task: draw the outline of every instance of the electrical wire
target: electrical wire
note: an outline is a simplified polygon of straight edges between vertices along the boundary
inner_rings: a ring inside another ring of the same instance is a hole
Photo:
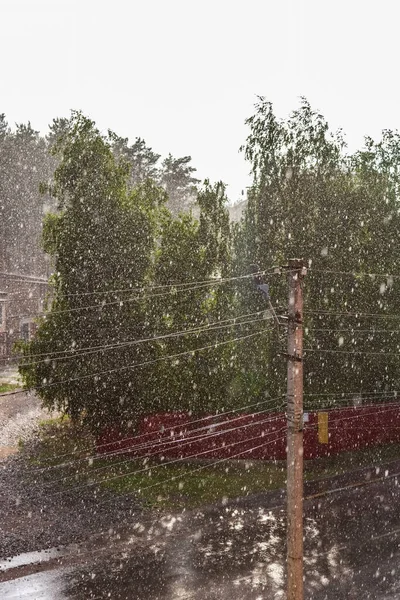
[[[360,545],[365,546],[371,541],[375,541],[400,533],[400,528],[394,530],[377,535],[368,537],[368,542],[359,542],[359,541],[352,543],[347,544],[343,544],[339,546],[335,546],[335,551],[337,552],[345,550],[348,550],[352,548],[357,548],[357,552],[361,551],[360,550]],[[315,556],[320,557],[327,556],[333,550],[331,549],[325,552],[319,553],[317,555],[313,555],[313,559]],[[374,479],[373,482],[374,483],[380,480]],[[342,490],[347,489],[345,485],[342,489]],[[354,485],[349,487],[355,487]]]
[[[148,442],[147,447],[156,451],[151,454],[142,455],[137,458],[142,459],[149,459],[162,453],[167,452],[172,448],[166,448],[164,447],[172,444],[176,445],[172,449],[177,446],[179,450],[183,447],[195,443],[201,443],[205,441],[212,440],[219,436],[239,431],[259,425],[264,425],[281,420],[284,416],[280,415],[273,417],[263,419],[232,428],[191,437],[182,438],[173,440],[152,443]],[[107,465],[92,469],[86,474],[90,476],[95,473],[127,464],[132,462],[132,455],[130,458]],[[147,449],[146,447],[142,448],[135,446],[123,449],[117,453],[122,454],[136,453]],[[48,482],[48,485],[53,485],[60,482],[63,482],[69,479],[75,478],[76,474],[70,474]],[[164,466],[165,462],[151,467],[147,466],[139,471],[135,471],[135,474],[146,472]],[[197,453],[186,457],[182,457],[176,460],[188,459],[195,458],[200,455],[215,451],[214,447],[202,453]],[[243,415],[232,421],[247,417]],[[246,443],[247,439],[243,439],[238,442]],[[169,465],[177,461],[168,461]],[[271,435],[275,432],[272,431],[266,435]],[[161,448],[153,448],[158,444]],[[255,413],[261,415],[263,412]],[[104,458],[103,455],[98,458]],[[220,424],[215,425],[220,427]]]
[[[396,396],[385,396],[377,398],[366,398],[367,402],[360,404],[350,404],[355,398],[344,398],[335,400],[335,405],[326,406],[320,405],[310,408],[305,412],[315,412],[340,410],[349,409],[362,409],[374,407],[374,411],[375,410],[380,407],[388,407],[396,404],[397,405],[400,403],[396,402],[385,402],[391,400],[396,400]],[[304,406],[308,406],[306,402]]]
[[[396,274],[384,273],[359,272],[355,271],[340,271],[325,269],[316,269],[311,267],[306,270],[310,272],[329,274],[344,275],[355,277],[378,277],[391,278],[395,279],[400,277],[400,275]]]
[[[224,429],[217,432],[212,432],[195,436],[181,437],[171,440],[154,440],[140,446],[130,446],[104,454],[97,455],[93,457],[85,457],[80,459],[76,459],[66,463],[35,469],[34,473],[46,471],[56,468],[62,468],[75,465],[80,462],[87,461],[92,464],[96,460],[112,459],[118,456],[132,454],[130,458],[121,462],[113,463],[108,465],[93,469],[87,474],[107,469],[130,462],[136,458],[140,460],[148,460],[153,457],[158,456],[160,452],[164,452],[179,446],[179,449],[190,444],[202,442],[224,434],[250,427],[263,423],[271,423],[282,419],[282,414],[259,421],[247,423],[243,425],[229,429]],[[48,485],[64,480],[74,478],[76,474],[71,474],[52,481]],[[148,449],[155,451],[151,454],[143,454],[137,455],[138,452],[146,451]],[[242,415],[236,419],[230,421],[242,420],[248,415]],[[171,445],[175,445],[171,448],[164,448]],[[222,422],[215,425],[220,426]],[[270,411],[264,411],[265,414]],[[32,469],[28,472],[32,473]],[[262,414],[261,412],[255,414]]]
[[[380,391],[382,392],[374,391],[368,391],[362,392],[364,391],[356,390],[358,391],[350,392],[329,392],[307,393],[309,392],[304,393],[304,397],[309,396],[326,396],[349,395],[353,394],[354,395],[359,395],[360,393],[363,395],[380,395],[384,394],[393,393],[395,394],[400,393],[396,390],[388,391]]]
[[[323,315],[338,316],[352,317],[354,316],[360,318],[378,317],[379,318],[391,318],[396,319],[400,318],[400,313],[399,315],[376,313],[365,313],[361,311],[357,312],[340,312],[321,310],[307,310],[304,312],[304,316],[311,314]]]
[[[273,272],[273,268],[269,270],[265,270],[250,274],[226,278],[212,278],[205,280],[185,282],[183,283],[175,283],[155,285],[144,286],[133,288],[132,287],[119,289],[90,292],[84,292],[64,295],[64,297],[69,297],[82,296],[111,293],[132,292],[144,292],[148,290],[172,288],[181,289],[181,288],[185,289],[185,286],[202,285],[212,285],[245,279],[270,274]]]
[[[143,286],[123,288],[119,288],[110,290],[99,290],[92,292],[81,292],[69,294],[63,294],[62,297],[64,298],[99,295],[106,294],[115,294],[128,292],[146,294],[147,291],[169,289],[180,291],[184,291],[190,286],[197,286],[192,289],[196,289],[199,287],[206,287],[210,285],[216,285],[251,278],[258,276],[264,276],[270,274],[275,274],[275,269],[268,270],[264,270],[254,273],[239,276],[224,278],[212,278],[205,280],[176,283]],[[10,292],[16,294],[20,292]]]
[[[59,310],[51,310],[47,312],[36,313],[36,315],[14,315],[13,318],[38,318],[63,314],[67,314],[84,311],[85,310],[102,310],[106,307],[119,305],[121,308],[125,303],[138,301],[142,300],[142,296],[133,296],[135,297],[115,300],[110,302],[102,302],[97,304],[72,308]],[[171,290],[159,293],[146,295],[147,298],[163,297],[174,294],[180,294],[184,292],[195,291],[209,286],[209,284],[185,288],[180,290],[175,290],[173,287]]]
[[[383,410],[377,410],[375,406],[373,408],[370,406],[365,406],[364,408],[368,409],[372,408],[370,412],[363,411],[363,412],[357,415],[348,416],[344,417],[334,417],[334,423],[338,422],[363,418],[367,416],[373,416],[388,413],[386,412],[391,412],[400,410],[400,402],[396,402],[398,403],[393,403],[385,407],[380,406],[380,408],[384,408]],[[349,409],[357,411],[361,407],[349,407]],[[332,408],[327,410],[329,411],[336,410]],[[312,424],[310,427],[314,427]]]
[[[76,459],[56,465],[52,465],[49,467],[40,467],[33,470],[36,473],[71,466],[77,463],[111,458],[123,454],[133,453],[151,448],[152,450],[158,447],[174,444],[180,444],[184,445],[207,438],[208,436],[212,437],[212,433],[197,436],[192,435],[202,431],[232,423],[240,420],[269,412],[270,414],[275,409],[284,408],[284,402],[267,410],[256,412],[258,413],[242,414],[235,418],[209,424],[193,430],[187,430],[187,427],[199,422],[216,418],[222,415],[230,414],[255,406],[250,405],[231,411],[205,417],[192,421],[177,424],[165,429],[163,434],[170,429],[172,434],[177,429],[181,430],[179,436],[171,440],[171,434],[158,439],[148,441],[129,447],[122,448],[99,454]],[[143,437],[157,434],[157,431],[135,436],[125,438],[97,446],[97,449],[129,442],[137,441]],[[384,408],[393,406],[398,407],[399,403],[395,403],[375,404],[363,405],[362,408],[372,408],[372,406]],[[50,459],[44,459],[48,461],[81,453],[86,450],[78,450],[78,451],[54,456]],[[308,412],[334,411],[337,407],[319,407]],[[268,422],[281,419],[285,414],[280,414],[268,419]],[[257,403],[257,405],[274,402],[283,397],[281,396],[271,400]],[[240,429],[243,427],[251,427],[257,423],[251,422],[234,429]],[[377,412],[375,407],[373,413],[363,413],[359,416],[374,414]],[[353,398],[341,398],[340,402],[351,400]],[[379,400],[394,398],[391,396],[385,396]],[[225,433],[235,430],[223,430],[217,433]],[[350,407],[356,410],[360,407]],[[186,433],[181,433],[186,427]]]
[[[215,414],[202,417],[179,424],[172,425],[164,428],[162,433],[168,431],[172,431],[178,428],[191,426],[195,424],[225,416],[259,406],[267,404],[269,405],[283,398],[283,394],[272,399],[268,399],[227,411],[223,411]],[[120,443],[128,442],[140,438],[144,438],[153,435],[158,432],[153,431],[133,436],[102,444],[96,446],[97,450],[101,448],[105,448]],[[43,459],[43,462],[47,462],[55,459],[78,454],[92,448],[88,448],[62,454],[54,455],[51,458]],[[87,460],[91,458],[102,458],[95,456],[89,456],[78,460]],[[216,424],[219,425],[234,421],[233,420],[223,421]],[[247,413],[239,417],[249,416]],[[106,453],[101,456],[108,456]],[[274,406],[268,410],[273,410]]]
[[[111,350],[128,347],[141,344],[146,342],[150,342],[168,339],[198,333],[206,333],[231,327],[265,321],[270,319],[270,317],[266,317],[245,321],[241,321],[236,323],[237,317],[225,320],[218,323],[203,326],[199,326],[195,328],[183,330],[162,335],[157,335],[135,340],[130,340],[114,344],[98,345],[98,346],[79,348],[72,348],[67,350],[36,354],[31,355],[29,354],[14,358],[18,360],[25,358],[33,358],[36,356],[47,356],[42,360],[30,363],[23,362],[23,366],[33,366],[39,364],[53,362],[57,360],[64,360],[72,358],[76,358],[107,350]],[[54,354],[70,353],[70,356],[59,356],[53,357]],[[229,321],[233,321],[225,325],[218,325],[220,324]],[[261,311],[255,314],[265,313],[267,311]],[[268,330],[272,331],[272,328]]]
[[[317,332],[324,332],[339,333],[344,332],[352,335],[356,333],[386,333],[391,334],[396,333],[400,333],[399,329],[394,330],[382,329],[377,329],[373,328],[367,329],[345,328],[338,329],[330,328],[311,328],[305,327],[304,329],[306,336],[310,333]]]
[[[99,482],[89,482],[85,484],[68,488],[54,492],[43,497],[43,498],[57,496],[61,494],[98,485],[101,483],[108,483],[127,476],[133,476],[140,473],[152,471],[162,466],[180,463],[193,459],[196,459],[201,456],[220,450],[225,450],[231,447],[237,446],[239,444],[246,444],[257,439],[264,438],[268,435],[272,435],[286,431],[286,427],[283,428],[265,435],[261,434],[245,440],[239,440],[226,445],[223,445],[219,448],[213,447],[207,450],[184,457],[183,457],[157,465],[153,467],[132,471],[128,471],[124,473],[105,478]],[[230,460],[235,457],[229,456],[221,461]],[[254,448],[247,450],[249,452],[255,449]]]
[[[380,402],[385,399],[390,399],[395,400],[398,398],[400,399],[397,393],[390,392],[375,396],[369,395],[365,395],[361,393],[341,397],[337,398],[331,398],[336,402],[341,402],[350,400],[359,399],[375,405],[376,402]]]
[[[286,438],[286,436],[281,436],[275,439],[232,455],[226,458],[220,459],[216,461],[209,464],[203,465],[187,473],[171,477],[161,482],[158,482],[138,489],[139,493],[158,486],[163,485],[172,481],[180,480],[191,475],[207,468],[210,468],[222,463],[226,462],[228,460],[232,460],[244,455],[245,454],[259,449],[269,445],[273,443],[277,444],[276,443]],[[109,499],[99,504],[109,503],[115,499]],[[286,428],[282,428],[282,429],[275,432],[276,433],[286,430]],[[131,496],[133,493],[128,493],[123,496]],[[258,436],[253,439],[258,439],[265,436]],[[252,441],[250,439],[246,441]]]
[[[227,325],[189,330],[176,333],[168,334],[161,336],[156,336],[114,345],[100,346],[98,349],[85,352],[77,352],[69,355],[52,358],[50,356],[46,359],[30,363],[22,363],[23,367],[36,365],[46,363],[52,363],[55,361],[73,359],[88,356],[100,352],[111,350],[116,350],[138,345],[142,343],[168,339],[194,334],[202,334],[247,324],[250,324],[262,321],[269,320],[268,317],[259,319],[237,323],[232,323]],[[263,329],[265,332],[274,330],[274,328]]]
[[[189,291],[194,291],[208,287],[211,285],[221,284],[256,276],[268,274],[268,271],[261,271],[251,274],[229,278],[212,279],[196,282],[190,282],[178,284],[169,284],[149,287],[147,289],[151,290],[163,288],[168,288],[168,291],[154,294],[146,293],[146,288],[127,288],[125,289],[82,293],[78,294],[64,295],[63,298],[66,298],[74,296],[110,293],[135,292],[135,289],[143,296],[134,296],[134,298],[120,299],[110,302],[102,302],[98,304],[68,309],[64,309],[59,311],[51,311],[27,315],[13,315],[9,318],[36,318],[45,317],[48,315],[65,314],[85,310],[101,309],[106,306],[115,305],[120,304],[122,307],[125,302],[130,302],[141,299],[141,297],[151,298],[165,296],[172,294],[176,294]],[[271,269],[270,274],[276,274],[275,270]],[[185,286],[193,286],[191,287],[183,287]]]
[[[384,356],[382,357],[389,356],[396,356],[400,358],[400,350],[397,352],[381,352],[359,351],[333,350],[334,349],[322,349],[304,348],[303,351],[304,353],[308,352],[329,353],[349,355],[363,355]]]
[[[140,363],[125,366],[98,372],[78,377],[66,379],[54,382],[47,383],[43,385],[32,388],[26,388],[22,391],[26,391],[44,389],[66,383],[71,383],[88,379],[129,369],[133,369],[172,359],[194,354],[194,353],[210,349],[214,349],[217,347],[247,339],[263,334],[265,331],[263,330],[258,332],[221,342],[217,342],[211,345],[198,348],[151,360]],[[19,390],[0,394],[0,397],[14,395],[22,392]]]

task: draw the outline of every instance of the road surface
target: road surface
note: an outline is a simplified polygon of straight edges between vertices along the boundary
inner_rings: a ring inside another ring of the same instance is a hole
[[[184,513],[180,516],[168,516],[153,523],[126,523],[123,535],[113,537],[112,545],[86,546],[67,550],[64,557],[34,566],[15,568],[16,563],[9,563],[10,570],[0,573],[3,579],[12,579],[0,583],[1,600],[22,599],[48,600],[52,599],[177,600],[276,600],[285,598],[284,560],[285,556],[285,511],[283,507],[270,508],[279,496],[272,494],[242,501],[240,505],[220,507],[196,513]],[[362,486],[354,486],[354,477],[332,480],[330,487],[341,489],[327,495],[309,487],[314,497],[305,501],[305,600],[400,600],[400,491],[395,471],[378,471],[370,471]],[[22,564],[29,563],[29,557],[24,558]]]
[[[0,396],[0,459],[4,458],[17,452],[19,440],[25,440],[31,435],[33,430],[41,419],[51,418],[49,412],[41,407],[41,402],[33,393],[27,392],[21,392],[15,394]]]

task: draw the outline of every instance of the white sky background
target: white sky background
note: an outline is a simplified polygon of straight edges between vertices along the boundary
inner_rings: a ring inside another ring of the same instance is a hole
[[[238,150],[248,133],[243,120],[252,114],[256,95],[263,95],[274,103],[277,114],[283,118],[298,105],[298,97],[303,94],[328,120],[333,129],[343,127],[351,150],[361,144],[364,133],[377,138],[382,128],[400,129],[400,92],[398,69],[400,53],[399,22],[400,0],[247,0],[109,0],[0,0],[0,53],[1,59],[0,112],[5,112],[10,124],[29,121],[44,134],[53,117],[68,116],[70,108],[81,109],[105,131],[109,128],[130,139],[140,136],[157,152],[165,156],[169,151],[175,156],[191,155],[199,177],[226,181],[231,201],[240,200],[240,193],[250,182],[247,165]]]

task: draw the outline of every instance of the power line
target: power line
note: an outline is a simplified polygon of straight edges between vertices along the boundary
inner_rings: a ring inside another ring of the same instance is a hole
[[[345,490],[359,487],[363,487],[377,483],[381,481],[384,481],[395,478],[400,477],[400,471],[392,474],[360,481],[356,482],[343,486],[326,490],[305,496],[304,495],[304,500],[313,500],[317,498],[330,495],[336,493],[341,492]],[[271,508],[271,510],[275,510],[285,508],[284,504],[276,505]]]
[[[304,496],[304,500],[312,500],[348,490],[373,485],[382,481],[386,481],[400,477],[400,472],[396,472],[378,477],[366,479],[354,482],[350,484],[322,491]],[[181,480],[191,475],[201,469],[209,468],[227,460],[231,460],[240,456],[249,451],[254,451],[269,444],[281,441],[286,436],[281,436],[275,440],[262,444],[251,449],[237,454],[226,459],[222,459],[208,465],[204,465],[193,471],[176,476],[140,489],[139,491],[145,491],[150,488],[160,485],[164,485],[177,479]],[[372,541],[400,533],[400,529],[396,529],[388,532],[371,537]],[[270,511],[280,510],[285,508],[285,504],[271,506]],[[100,504],[107,504],[115,499],[111,498],[99,503]],[[339,551],[354,545],[343,545],[338,548]],[[119,497],[133,496],[133,493],[127,493]],[[329,553],[329,551],[318,554],[318,556],[323,556]],[[88,551],[82,555],[90,554]]]
[[[200,443],[227,434],[256,426],[274,422],[284,417],[280,415],[244,424],[243,425],[215,432],[211,432],[197,436],[182,438],[173,440],[148,442],[145,447],[135,446],[123,449],[117,454],[133,454],[148,448],[155,451],[153,454],[137,457],[141,459],[148,459],[158,455],[161,452],[168,452],[170,448],[165,449],[165,446],[173,444],[172,450],[177,446],[181,448],[194,443]],[[132,458],[136,458],[133,456],[125,460],[96,468],[90,470],[88,475],[123,465],[132,462]],[[195,458],[202,455],[217,450],[214,447],[206,451],[167,462],[170,464],[179,460]],[[135,474],[146,472],[163,466],[167,463],[163,463],[149,467],[148,466],[134,473]],[[48,483],[50,485],[73,478],[77,475],[73,474],[61,477]],[[231,420],[233,421],[246,418],[246,414]],[[247,443],[246,438],[234,443]],[[264,414],[268,411],[261,411],[254,415],[258,415]],[[273,431],[266,435],[273,435]],[[225,445],[222,448],[230,447]],[[104,457],[109,458],[110,454]],[[161,449],[156,447],[161,445]],[[220,423],[214,426],[220,426]]]
[[[400,329],[393,330],[369,328],[371,329],[357,329],[353,327],[349,329],[349,327],[345,328],[336,329],[332,328],[311,328],[305,327],[304,331],[307,336],[309,333],[318,332],[324,332],[339,333],[344,332],[352,335],[356,333],[371,333],[369,334],[378,333],[386,333],[391,334],[396,333],[400,333]]]
[[[342,271],[323,269],[317,269],[310,267],[307,271],[318,273],[329,274],[346,275],[354,277],[372,277],[399,278],[400,275],[396,274],[386,273],[357,272],[358,271]]]
[[[213,467],[217,465],[225,462],[228,460],[232,460],[247,453],[252,452],[259,449],[269,445],[273,443],[276,443],[284,439],[287,436],[281,436],[273,440],[263,443],[259,445],[240,452],[230,456],[226,458],[220,459],[214,462],[209,464],[203,465],[187,473],[171,477],[161,482],[158,482],[151,485],[139,488],[138,492],[140,493],[149,489],[174,481],[178,479],[180,480],[204,469]],[[110,502],[114,500],[113,498],[101,503],[102,504]],[[276,433],[286,430],[286,428],[282,428],[282,429],[275,432]],[[259,439],[265,436],[258,436],[253,439]],[[132,492],[124,495],[127,496],[131,496]],[[246,441],[252,441],[251,439]]]
[[[185,290],[187,286],[198,286],[200,287],[212,285],[217,285],[223,283],[227,283],[244,279],[276,273],[275,269],[270,269],[244,275],[225,278],[212,278],[205,280],[165,284],[120,288],[108,290],[98,290],[91,292],[82,292],[67,294],[62,294],[63,298],[109,294],[113,294],[129,292],[145,293],[149,291],[162,289]],[[20,292],[10,292],[16,294]]]
[[[25,388],[23,391],[43,389],[66,383],[71,383],[88,379],[90,378],[122,371],[123,370],[132,369],[153,364],[167,360],[194,354],[194,353],[210,349],[215,349],[216,347],[251,338],[266,332],[263,330],[258,332],[221,342],[217,342],[213,344],[199,348],[193,349],[172,355],[166,356],[136,364],[116,368],[98,372],[79,377],[66,379],[54,382],[47,383],[43,385],[30,388]],[[0,394],[0,397],[14,395],[21,392],[21,390],[17,391],[7,392]]]
[[[270,404],[283,397],[279,396],[269,400],[262,401],[252,405],[248,405],[232,410],[186,422],[176,424],[164,429],[163,433],[169,430],[181,429],[181,432],[178,437],[171,440],[171,434],[160,439],[151,440],[147,442],[143,442],[132,447],[122,448],[101,454],[84,457],[49,467],[41,467],[34,469],[34,472],[40,472],[57,468],[64,468],[80,462],[103,459],[138,451],[159,446],[183,443],[190,443],[200,440],[210,434],[196,436],[192,435],[198,432],[213,427],[220,427],[227,424],[257,415],[272,411],[283,406],[283,404],[277,404],[273,407],[257,413],[243,414],[235,418],[217,422],[192,430],[187,430],[183,435],[182,430],[196,423],[202,422],[258,406],[265,404]],[[157,430],[135,436],[124,438],[96,446],[98,449],[134,441],[149,436],[157,434]],[[82,449],[73,452],[56,455],[44,460],[45,462],[52,460],[81,453],[87,449]],[[398,402],[394,403],[376,404],[363,405],[362,407],[350,407],[356,410],[359,408],[369,408],[373,406],[382,407],[399,406]],[[311,412],[329,411],[336,410],[338,407],[319,407]],[[267,421],[279,420],[283,416],[280,414],[271,418]],[[352,400],[353,397],[336,399],[335,402]],[[392,399],[395,397],[385,395],[377,400]],[[251,427],[257,423],[251,422],[242,427]],[[376,409],[370,413],[364,413],[358,416],[368,415],[376,413]],[[319,396],[319,394],[309,394],[309,396]],[[227,430],[222,430],[222,433],[227,433]]]
[[[244,444],[262,438],[266,436],[261,434],[245,440],[239,440],[226,445],[223,445],[219,448],[213,447],[207,450],[184,457],[178,458],[159,465],[155,465],[154,467],[131,471],[109,477],[107,477],[99,482],[91,482],[81,485],[67,488],[64,490],[59,490],[45,497],[50,497],[88,487],[92,487],[101,483],[106,483],[128,476],[133,476],[140,473],[158,468],[162,466],[180,463],[193,459],[197,459],[199,457],[222,449],[225,450],[231,447],[237,446],[239,444]],[[287,429],[285,427],[271,433],[268,435],[273,435]],[[230,460],[234,457],[229,456],[228,458],[221,460]],[[251,452],[251,449],[247,450]],[[123,462],[129,462],[128,460]]]
[[[361,546],[366,546],[370,541],[374,541],[400,533],[400,528],[393,530],[377,535],[368,537],[368,542],[361,542]],[[356,547],[358,552],[360,547],[360,542],[358,541],[353,543],[347,544],[343,544],[340,546],[335,546],[335,550],[338,552],[343,550],[347,550]],[[320,557],[328,555],[331,551],[331,549],[325,552],[319,553],[316,556]],[[371,483],[375,483],[381,480],[382,479],[374,479]],[[347,489],[347,486],[344,486],[341,490]],[[389,476],[384,479],[392,478],[392,476]],[[349,487],[356,487],[353,485]],[[363,484],[360,482],[360,486]]]
[[[163,336],[156,336],[114,345],[104,346],[92,351],[75,353],[68,356],[63,356],[52,358],[50,356],[46,359],[30,363],[22,363],[22,366],[34,366],[39,364],[52,362],[62,360],[74,359],[87,356],[98,352],[112,350],[116,350],[138,345],[142,343],[173,338],[180,337],[192,334],[198,334],[207,333],[241,325],[249,324],[268,320],[268,318],[259,319],[237,323],[233,323],[226,325],[201,329],[188,330],[172,334],[167,334]],[[274,330],[274,328],[263,329],[265,332]]]
[[[353,394],[354,395],[359,395],[360,393],[363,395],[379,395],[391,393],[395,394],[400,393],[396,390],[390,391],[380,391],[382,392],[374,391],[368,391],[362,392],[364,391],[356,390],[358,391],[350,392],[324,392],[318,393],[320,392],[312,393],[306,393],[305,392],[304,397],[311,396],[334,396],[349,395]]]
[[[119,305],[122,308],[125,303],[138,301],[142,299],[142,296],[133,296],[135,297],[115,300],[110,302],[102,302],[97,304],[72,308],[59,310],[51,310],[47,312],[36,313],[35,317],[44,317],[64,314],[68,314],[88,310],[101,310],[106,307]],[[208,287],[209,284],[189,287],[178,290],[172,289],[171,290],[159,293],[146,295],[146,298],[164,297],[169,295],[178,294],[194,291]],[[13,318],[35,318],[31,315],[14,315]]]
[[[194,291],[208,287],[212,285],[227,283],[259,275],[265,275],[268,271],[261,271],[254,274],[240,276],[229,278],[213,279],[196,282],[190,282],[178,284],[167,284],[164,286],[153,286],[147,289],[152,290],[162,288],[168,288],[168,291],[154,294],[146,293],[146,288],[137,288],[138,292],[145,296],[146,298],[163,297],[174,294],[178,294],[183,292]],[[118,304],[122,306],[126,302],[133,302],[141,299],[142,296],[136,296],[132,298],[118,299],[111,302],[102,302],[98,304],[55,311],[51,311],[26,315],[13,315],[9,318],[34,318],[45,317],[49,315],[65,314],[87,310],[103,309],[104,307]],[[61,298],[66,298],[74,296],[110,293],[131,292],[135,292],[135,288],[128,288],[124,290],[112,290],[104,292],[90,292],[78,294],[65,295]],[[193,286],[191,287],[182,287],[184,286]]]
[[[256,403],[245,405],[241,407],[227,411],[223,411],[215,414],[202,417],[179,424],[177,424],[164,428],[163,433],[181,427],[187,427],[193,425],[193,424],[202,422],[235,413],[266,404],[271,404],[284,397],[281,395],[271,399],[267,399]],[[146,433],[126,438],[119,439],[119,440],[97,445],[97,449],[104,448],[109,446],[134,440],[134,439],[146,437],[154,434],[156,432],[146,432]],[[86,450],[86,448],[68,453],[54,455],[50,458],[44,459],[44,463],[56,459],[77,454]],[[96,457],[86,457],[78,460],[87,460],[90,458],[98,458]],[[216,424],[219,425],[230,421],[223,421]],[[250,416],[246,414],[239,417]]]
[[[361,419],[365,417],[373,416],[383,414],[387,412],[397,411],[400,410],[400,402],[396,402],[394,403],[386,403],[382,405],[371,405],[354,407],[348,407],[350,410],[358,412],[361,409],[366,409],[358,414],[350,416],[341,416],[333,417],[333,422],[335,423],[341,421],[351,420],[356,419]],[[331,412],[337,409],[334,407],[329,407],[331,408],[321,409],[315,412]],[[309,425],[310,428],[314,427],[318,427],[317,423],[316,425]],[[342,407],[338,410],[344,410]]]
[[[356,415],[346,416],[339,416],[334,418],[334,423],[344,421],[352,420],[360,418],[360,419],[365,417],[378,415],[383,414],[388,412],[399,411],[400,409],[400,402],[395,403],[389,403],[384,406],[379,406],[380,410],[375,407],[373,408],[369,406],[364,407],[367,409],[372,409],[368,412],[364,411]],[[357,411],[357,407],[353,407],[349,410],[353,410]],[[375,425],[372,426],[375,427]]]
[[[327,410],[343,410],[347,408],[356,410],[357,409],[361,409],[370,408],[374,407],[374,411],[375,410],[380,407],[388,407],[394,405],[398,405],[398,402],[383,402],[388,400],[396,400],[396,396],[382,396],[377,398],[366,398],[367,402],[360,404],[348,404],[343,406],[343,404],[351,402],[355,398],[347,398],[335,399],[335,405],[331,405],[327,407],[322,406],[318,405],[318,407],[310,409],[309,412],[319,412]]]
[[[320,349],[304,348],[304,352],[332,353],[338,354],[351,355],[363,355],[384,356],[382,357],[389,356],[398,356],[400,359],[400,352],[381,352],[359,351],[333,350],[331,349]]]
[[[24,356],[29,356],[30,358],[34,358],[42,356],[56,355],[69,352],[77,352],[107,347],[107,345],[97,345],[95,346],[87,346],[80,348],[71,348],[49,352],[45,352],[26,355]],[[200,325],[194,329],[206,328],[244,318],[256,316],[264,314],[271,309],[266,309],[264,310],[237,316],[226,319],[203,325]],[[177,332],[173,332],[167,335],[177,334],[181,334],[190,330],[182,330]],[[140,340],[129,340],[124,342],[120,342],[121,345],[126,343],[133,342],[142,341]],[[145,341],[149,340],[153,340],[155,338],[145,338]],[[17,359],[20,357],[14,357]],[[116,346],[118,344],[113,344]]]
[[[324,315],[352,317],[354,316],[360,318],[376,317],[381,318],[391,318],[396,319],[400,318],[400,315],[387,314],[377,313],[365,313],[361,311],[357,312],[341,312],[321,310],[308,310],[303,314],[306,316],[310,314]]]
[[[194,333],[203,333],[246,324],[250,324],[263,321],[268,320],[268,317],[261,318],[248,321],[243,321],[236,323],[237,319],[245,317],[235,317],[190,329],[183,330],[162,335],[157,335],[135,340],[130,340],[114,344],[106,344],[89,347],[77,348],[72,348],[65,350],[43,353],[20,355],[22,356],[14,358],[18,361],[25,358],[33,358],[42,356],[46,356],[46,359],[31,363],[23,363],[23,366],[27,366],[50,362],[57,360],[61,360],[83,356],[104,350],[109,350],[127,347],[144,343],[178,337]],[[52,357],[55,355],[64,354],[71,353],[71,356]],[[269,309],[266,311],[261,311],[252,314],[256,315],[265,314]],[[230,322],[224,326],[219,324]]]
[[[215,432],[209,430],[251,417],[263,414],[274,414],[272,409],[248,415],[244,413],[236,418],[217,423],[212,423],[208,426],[187,431],[187,433],[171,439],[171,436],[159,439],[155,439],[136,445],[124,447],[101,454],[74,459],[68,462],[34,469],[34,473],[42,472],[72,466],[80,462],[112,459],[121,455],[125,455],[132,454],[130,458],[122,463],[114,463],[94,470],[94,471],[106,469],[128,462],[135,458],[142,460],[151,458],[166,450],[173,449],[179,446],[179,449],[184,446],[194,443],[199,443],[218,436],[248,427],[252,427],[261,423],[270,423],[281,420],[285,416],[281,413],[270,417],[262,421],[252,421],[240,426]],[[150,454],[140,455],[135,457],[135,453],[149,450],[154,450],[154,453]],[[209,432],[193,436],[192,434],[198,431],[203,431],[208,428]],[[54,481],[60,481],[76,476],[74,475],[62,477]],[[121,444],[121,439],[110,443],[116,445]],[[283,408],[283,403],[275,407],[278,408]],[[28,471],[32,473],[32,469]],[[134,437],[129,439],[134,440]]]
[[[264,270],[254,274],[249,274],[227,278],[213,278],[205,280],[165,284],[144,286],[133,288],[132,287],[113,290],[108,290],[89,292],[84,292],[64,295],[64,297],[70,297],[112,293],[129,292],[137,292],[142,293],[147,291],[145,290],[164,289],[185,289],[185,286],[192,286],[203,285],[207,286],[230,282],[254,277],[254,275],[265,275],[269,272]]]
[[[335,493],[339,493],[348,489],[353,489],[359,487],[365,487],[384,481],[400,477],[400,472],[395,473],[356,482],[343,486],[326,490],[305,496],[304,495],[304,500],[314,500],[319,497],[328,496]],[[396,529],[375,536],[371,536],[370,540],[374,541],[393,535],[397,535],[400,531],[400,529]],[[85,552],[81,552],[77,555],[72,555],[81,557],[105,551],[102,549],[98,549]],[[343,544],[337,548],[338,551],[350,548],[357,545],[358,544]],[[275,505],[269,509],[271,511],[269,512],[283,509],[286,505],[283,504],[279,505]],[[247,576],[239,578],[236,578],[236,581],[243,581],[249,578]],[[328,551],[319,553],[318,556],[326,556],[330,551],[329,549]],[[192,474],[192,473],[180,475],[178,478],[181,479]],[[282,436],[275,441],[279,441],[284,438]],[[100,600],[100,596],[95,598],[95,600]],[[212,466],[207,464],[204,468]],[[189,596],[184,597],[189,600]],[[259,449],[257,447],[252,450]],[[164,482],[167,483],[169,479]],[[109,500],[106,501],[108,504]]]
[[[354,404],[354,397],[348,397],[336,399],[333,400],[334,404],[330,404],[329,406],[324,406],[318,403],[318,405],[312,404],[312,408],[308,408],[308,412],[319,412],[329,410],[334,410],[355,409],[353,410],[359,409],[374,408],[374,410],[380,407],[387,407],[399,404],[396,400],[396,396],[383,396],[376,398],[365,398],[366,402]],[[307,406],[309,406],[309,402],[306,402]],[[393,403],[388,401],[393,400]]]
[[[125,303],[137,301],[141,299],[138,295],[132,298],[120,299],[110,302],[103,302],[99,304],[92,305],[60,310],[58,311],[50,309],[49,311],[32,314],[16,315],[10,315],[8,319],[28,319],[45,318],[56,315],[75,313],[87,310],[103,310],[104,307],[115,306],[123,307]],[[183,289],[178,291],[177,294],[181,294],[183,292],[194,291],[205,288],[202,286],[198,286],[196,287]],[[162,292],[164,293],[155,294],[147,296],[147,298],[164,297],[171,294],[173,292]]]

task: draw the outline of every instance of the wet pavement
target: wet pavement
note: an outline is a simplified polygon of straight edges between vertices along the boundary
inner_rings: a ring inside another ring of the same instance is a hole
[[[285,510],[279,507],[271,509],[268,496],[259,496],[235,506],[227,506],[205,511],[161,518],[150,524],[137,522],[112,539],[109,545],[80,546],[79,551],[72,547],[59,556],[52,556],[38,564],[18,568],[16,563],[3,566],[2,579],[11,579],[0,583],[0,599],[27,598],[41,600],[59,599],[172,600],[242,600],[285,599],[284,559],[285,555]],[[343,600],[347,599],[382,600],[400,600],[400,491],[397,475],[378,481],[370,480],[368,484],[314,497],[305,501],[305,598],[316,600]],[[27,557],[19,564],[30,563]]]
[[[50,413],[47,409],[42,408],[41,402],[32,392],[22,392],[9,395],[0,396],[0,460],[17,452],[19,442],[29,439],[38,422],[42,419],[48,419],[58,414],[55,412]]]

